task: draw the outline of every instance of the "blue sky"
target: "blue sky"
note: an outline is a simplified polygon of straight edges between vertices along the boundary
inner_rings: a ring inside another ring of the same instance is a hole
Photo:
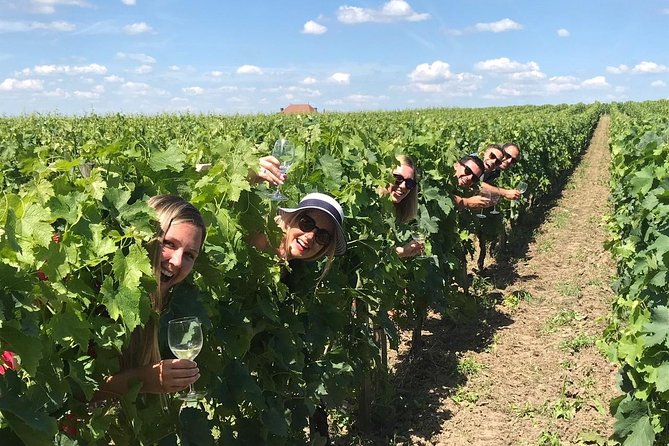
[[[553,2],[522,0],[406,0],[277,1],[143,0],[0,0],[0,115],[36,112],[85,113],[143,113],[182,112],[236,114],[272,113],[291,103],[308,103],[324,111],[390,110],[432,107],[482,107],[529,104],[585,103],[669,98],[669,0],[566,0]]]

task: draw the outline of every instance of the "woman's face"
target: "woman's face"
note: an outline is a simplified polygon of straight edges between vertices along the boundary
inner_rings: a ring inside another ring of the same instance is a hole
[[[171,288],[182,281],[191,271],[199,252],[202,239],[202,230],[197,226],[188,222],[181,223],[172,223],[165,235],[161,245],[160,273],[159,276],[161,293],[164,297]]]
[[[296,259],[303,259],[307,260],[312,258],[332,243],[334,243],[335,231],[335,223],[330,215],[322,211],[315,209],[308,209],[301,212],[293,221],[286,233],[286,243],[287,249],[286,254],[287,260]],[[323,244],[324,241],[328,241],[328,243]]]
[[[413,168],[405,164],[400,164],[393,172],[396,181],[390,186],[390,199],[395,204],[399,203],[408,195],[411,190],[407,185],[405,179],[415,179],[414,177],[415,173]]]

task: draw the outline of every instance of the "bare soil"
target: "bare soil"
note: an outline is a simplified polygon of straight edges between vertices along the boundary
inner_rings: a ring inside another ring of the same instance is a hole
[[[530,214],[523,217],[510,235],[507,260],[487,259],[486,269],[475,275],[472,290],[481,308],[477,316],[454,325],[434,314],[427,320],[423,334],[424,344],[410,355],[410,333],[403,333],[401,347],[390,359],[394,399],[384,410],[392,425],[381,425],[374,434],[347,438],[344,444],[415,445],[466,445],[470,446],[603,444],[612,431],[613,421],[608,412],[608,401],[617,394],[615,383],[617,369],[607,361],[596,345],[601,336],[613,297],[610,284],[615,271],[613,261],[603,245],[607,235],[603,217],[608,211],[609,150],[607,145],[609,118],[603,117],[575,170],[568,174],[565,185]]]

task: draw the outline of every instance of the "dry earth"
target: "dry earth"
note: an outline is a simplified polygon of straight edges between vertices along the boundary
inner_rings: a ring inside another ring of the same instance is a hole
[[[560,445],[603,444],[612,431],[612,420],[608,413],[608,401],[616,394],[614,365],[609,364],[595,345],[603,330],[613,295],[609,285],[615,272],[612,260],[603,247],[606,236],[603,215],[607,212],[609,153],[607,143],[609,119],[605,116],[600,122],[589,147],[561,190],[515,228],[509,241],[509,258],[505,261],[488,260],[485,270],[476,278],[473,287],[482,309],[477,317],[454,326],[434,315],[426,322],[423,347],[417,354],[409,355],[410,339],[406,333],[400,350],[391,360],[397,399],[386,412],[393,425],[382,426],[375,434],[346,439],[342,444],[495,446],[512,445]]]

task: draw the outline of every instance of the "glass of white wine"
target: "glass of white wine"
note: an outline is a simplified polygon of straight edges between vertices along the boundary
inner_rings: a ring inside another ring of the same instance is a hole
[[[491,199],[491,193],[486,190],[482,189],[479,191],[479,195],[485,198]],[[475,214],[479,219],[484,219],[487,217],[486,216],[483,212],[483,207],[479,208],[479,213]]]
[[[490,211],[490,214],[496,215],[501,213],[496,209],[496,204],[498,203],[500,199],[500,195],[497,189],[494,189],[490,191],[490,196],[492,203],[493,201],[494,206],[492,211]]]
[[[174,319],[168,322],[168,340],[169,346],[176,358],[183,359],[194,360],[201,351],[203,344],[203,336],[200,322],[197,317],[183,317],[185,318]],[[188,393],[179,397],[181,399],[185,401],[197,401],[204,396],[204,392],[195,392],[191,383]]]
[[[280,164],[279,169],[281,174],[284,176],[292,164],[295,156],[295,145],[290,141],[284,138],[280,138],[275,143],[272,151],[272,155],[279,160]],[[283,201],[288,198],[280,191],[280,186],[277,186],[276,191],[270,195],[271,200],[276,201]]]
[[[527,182],[521,181],[516,185],[516,190],[520,192],[522,195],[527,190],[528,186]]]
[[[415,257],[419,259],[424,259],[429,257],[425,253],[425,246],[427,238],[425,231],[416,223],[411,226],[411,236],[414,241],[423,246],[423,252]]]

